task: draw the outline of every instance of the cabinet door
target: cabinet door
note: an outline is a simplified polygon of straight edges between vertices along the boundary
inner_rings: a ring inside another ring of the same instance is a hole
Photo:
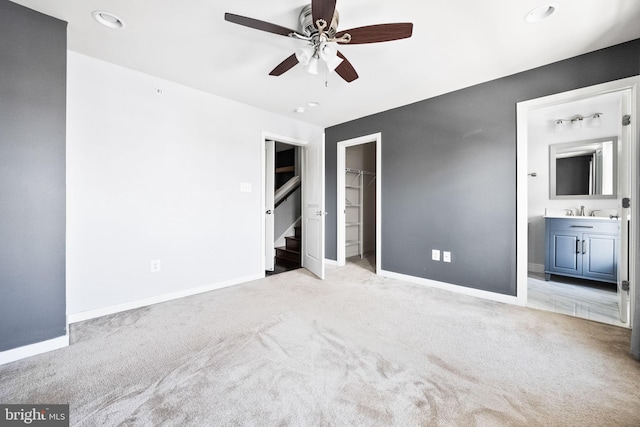
[[[590,234],[586,233],[582,236],[585,246],[585,252],[583,255],[583,273],[586,278],[591,278],[615,283],[617,279],[617,260],[618,240],[617,236]]]
[[[549,271],[561,274],[577,275],[582,273],[582,260],[580,236],[578,233],[559,231],[554,231],[550,234],[549,251]]]

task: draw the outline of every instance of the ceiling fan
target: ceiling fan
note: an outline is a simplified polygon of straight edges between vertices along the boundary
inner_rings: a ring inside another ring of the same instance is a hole
[[[280,76],[301,62],[311,74],[317,74],[319,65],[325,64],[329,71],[334,71],[347,82],[351,82],[359,77],[353,66],[337,48],[338,44],[359,44],[374,43],[397,40],[412,37],[413,23],[397,23],[370,25],[338,32],[339,15],[336,9],[336,0],[312,0],[311,4],[304,7],[300,14],[301,31],[297,31],[264,21],[225,12],[225,20],[237,24],[275,34],[290,37],[308,42],[306,46],[287,58],[274,68],[269,74],[273,76]]]

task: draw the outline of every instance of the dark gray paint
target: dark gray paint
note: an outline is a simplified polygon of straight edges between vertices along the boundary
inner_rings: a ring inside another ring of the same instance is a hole
[[[326,130],[326,203],[328,212],[336,212],[336,162],[337,142],[378,132],[382,132],[382,269],[403,274],[509,295],[516,295],[516,103],[522,101],[640,74],[640,39],[468,88],[332,127]],[[336,214],[326,216],[326,258],[336,260]],[[431,249],[452,251],[453,264],[431,261]]]
[[[66,23],[4,0],[0,0],[0,258],[0,351],[6,350],[65,335],[66,331],[65,274],[65,137],[66,115]]]

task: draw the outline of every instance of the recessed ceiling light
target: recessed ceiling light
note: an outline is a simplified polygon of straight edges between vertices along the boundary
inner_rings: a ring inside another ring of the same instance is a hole
[[[314,108],[312,107],[316,107],[320,105],[320,103],[316,101],[312,101],[307,103],[308,106]]]
[[[546,4],[548,5],[543,5],[536,8],[531,11],[525,15],[524,20],[529,23],[535,23],[540,22],[550,17],[558,8],[558,4]]]
[[[108,12],[96,10],[92,14],[93,17],[97,22],[110,28],[119,29],[124,28],[124,22],[119,18],[113,14]]]
[[[298,107],[293,111],[296,113],[301,114],[305,112],[305,109],[302,107]]]

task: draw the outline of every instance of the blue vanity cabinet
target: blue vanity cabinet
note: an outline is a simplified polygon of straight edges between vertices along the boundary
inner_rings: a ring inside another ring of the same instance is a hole
[[[545,278],[549,280],[551,274],[561,275],[613,283],[617,282],[620,224],[618,220],[596,220],[585,217],[569,217],[565,218],[545,218],[546,237]]]

